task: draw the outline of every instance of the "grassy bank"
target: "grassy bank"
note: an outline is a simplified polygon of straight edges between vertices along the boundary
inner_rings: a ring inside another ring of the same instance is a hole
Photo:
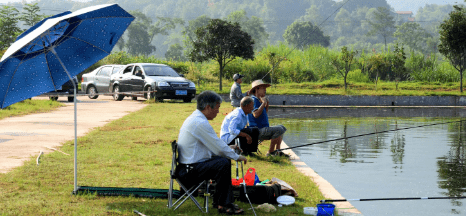
[[[19,102],[0,110],[0,119],[3,119],[8,117],[25,115],[33,113],[46,112],[48,112],[56,109],[64,105],[56,101],[48,100],[24,100],[26,101]]]
[[[344,81],[337,79],[333,79],[328,81],[318,82],[288,83],[282,84],[275,84],[270,88],[267,89],[267,94],[292,95],[304,94],[305,95],[372,95],[409,96],[464,96],[466,93],[461,93],[459,89],[459,83],[443,83],[435,82],[431,83],[419,82],[399,82],[401,83],[379,81],[377,84],[377,91],[376,88],[375,83],[353,82],[349,82],[347,92],[344,88]],[[198,92],[201,92],[205,90],[212,90],[224,94],[229,94],[230,88],[234,81],[224,81],[222,91],[219,91],[219,82],[207,82],[197,85]],[[251,86],[250,82],[241,84],[243,93],[249,90]]]
[[[78,139],[78,185],[87,186],[122,187],[169,188],[169,174],[171,159],[171,153],[170,141],[177,139],[179,129],[186,117],[194,111],[196,104],[176,103],[156,103],[96,129],[85,136]],[[62,146],[61,150],[72,155],[68,156],[58,152],[54,152],[44,155],[39,166],[35,165],[35,159],[31,157],[30,161],[6,174],[0,174],[0,215],[134,215],[133,208],[148,215],[201,215],[197,208],[192,202],[188,202],[175,212],[166,209],[167,199],[151,199],[128,197],[104,197],[92,195],[71,195],[73,188],[73,141],[68,141]],[[253,166],[261,179],[276,177],[285,181],[295,188],[300,195],[293,206],[279,208],[273,215],[285,215],[302,214],[303,207],[314,206],[323,198],[318,189],[310,179],[297,171],[285,158],[268,158],[260,157],[250,157],[245,169]],[[232,111],[228,103],[223,103],[219,115],[210,123],[218,133],[224,117],[221,113]],[[245,209],[247,214],[253,213],[249,210],[249,203],[236,202]],[[269,141],[260,146],[261,152],[266,152]],[[216,211],[212,209],[211,214],[217,215]],[[258,213],[262,215],[271,215],[268,213]],[[236,168],[232,165],[232,172]]]

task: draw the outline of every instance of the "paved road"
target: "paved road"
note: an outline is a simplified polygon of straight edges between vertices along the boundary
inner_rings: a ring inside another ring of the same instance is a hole
[[[31,156],[37,157],[42,150],[45,154],[54,150],[48,148],[60,146],[66,141],[74,139],[74,108],[73,103],[67,102],[67,97],[62,97],[57,100],[66,105],[53,112],[32,114],[24,116],[7,118],[0,121],[0,173],[6,173],[14,168],[22,165],[24,161],[31,159]],[[144,100],[132,101],[128,96],[122,101],[114,101],[111,96],[99,96],[99,99],[92,100],[84,96],[77,99],[81,101],[77,105],[77,131],[78,137],[86,134],[94,128],[102,126],[111,121],[122,117],[130,113],[141,109],[146,106]],[[32,99],[40,99],[44,100],[49,99],[44,97],[36,97]]]

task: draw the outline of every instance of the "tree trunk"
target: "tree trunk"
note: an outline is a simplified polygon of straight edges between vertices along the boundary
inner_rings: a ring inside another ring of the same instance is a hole
[[[463,76],[462,77],[463,70],[461,67],[460,74],[460,92],[463,93],[463,84],[462,80]]]
[[[344,80],[345,92],[347,91],[347,72],[344,77]]]
[[[387,51],[387,46],[386,37],[384,37],[385,47],[385,51]]]
[[[219,90],[222,91],[222,79],[224,66],[222,61],[219,61],[220,70],[219,73],[219,78],[220,82],[219,86]]]

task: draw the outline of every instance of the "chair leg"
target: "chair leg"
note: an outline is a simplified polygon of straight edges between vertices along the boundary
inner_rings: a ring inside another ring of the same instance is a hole
[[[209,193],[210,180],[207,180],[206,183],[206,190],[204,194],[205,198],[205,205],[206,213],[210,212],[209,211],[209,207],[208,209],[209,203],[210,191]]]
[[[194,186],[188,190],[177,180],[177,181],[184,191],[185,190],[186,193],[181,196],[173,205],[176,205],[186,194],[186,197],[173,209],[175,210],[179,208],[189,197],[201,211],[201,212],[205,213],[202,209],[201,205],[199,203],[192,195],[201,185],[205,183],[205,181],[204,181],[195,188],[194,187]]]

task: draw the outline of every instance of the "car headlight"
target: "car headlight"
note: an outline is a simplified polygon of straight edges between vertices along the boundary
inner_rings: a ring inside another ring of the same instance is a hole
[[[160,86],[171,86],[167,83],[169,82],[158,82],[157,85]]]
[[[190,82],[189,85],[190,88],[195,88],[196,87],[194,83],[192,82]]]

